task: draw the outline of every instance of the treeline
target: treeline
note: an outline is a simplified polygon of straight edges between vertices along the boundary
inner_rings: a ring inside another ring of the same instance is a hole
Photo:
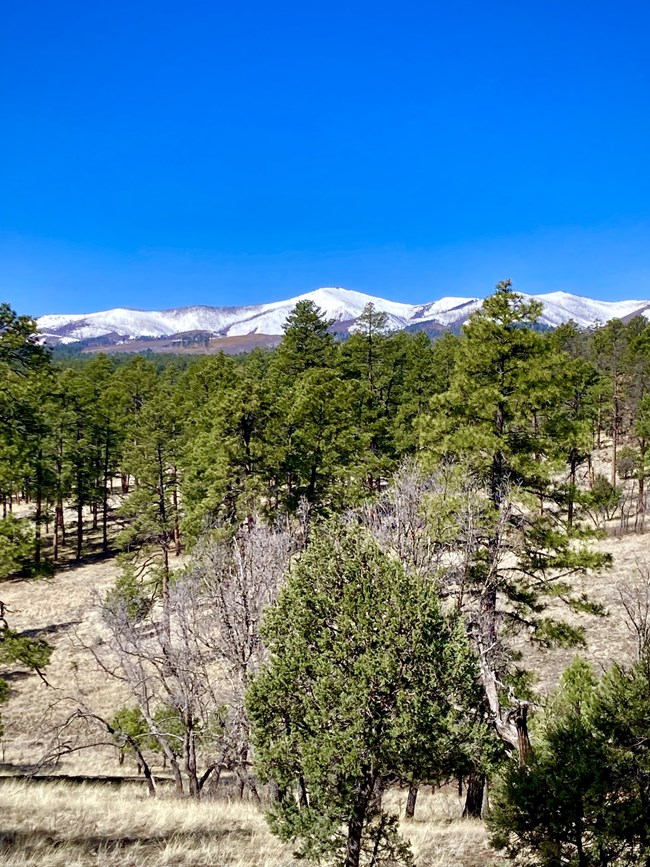
[[[1,336],[3,424],[0,433],[0,500],[3,518],[9,518],[17,501],[31,503],[32,551],[23,536],[19,557],[38,569],[44,559],[57,563],[63,547],[78,560],[85,551],[87,531],[93,548],[109,548],[109,528],[117,494],[128,497],[121,514],[125,524],[137,514],[142,526],[132,528],[130,544],[157,537],[163,548],[178,552],[183,535],[192,541],[214,520],[240,518],[259,505],[268,514],[294,513],[303,498],[317,512],[337,512],[378,491],[406,456],[431,452],[439,419],[455,410],[438,400],[449,391],[463,361],[464,337],[447,335],[432,343],[424,334],[387,333],[385,315],[368,307],[350,339],[340,344],[328,331],[328,323],[312,302],[300,302],[287,321],[284,339],[276,351],[256,350],[242,358],[206,357],[187,365],[157,363],[137,356],[123,362],[100,355],[81,364],[55,365],[30,336],[34,324],[4,308]],[[643,529],[650,429],[650,328],[640,316],[625,324],[617,320],[587,333],[568,324],[546,334],[530,331],[530,370],[519,370],[520,387],[528,376],[535,398],[520,436],[539,428],[550,445],[558,470],[566,469],[569,521],[580,468],[588,467],[596,517],[617,512],[624,528]],[[496,335],[486,334],[484,342],[474,341],[467,374],[488,362]],[[597,478],[590,454],[606,440],[612,443],[611,465],[605,477]],[[2,532],[18,541],[21,529],[7,521]],[[471,401],[471,394],[458,393],[452,399]],[[633,482],[619,489],[620,480]]]

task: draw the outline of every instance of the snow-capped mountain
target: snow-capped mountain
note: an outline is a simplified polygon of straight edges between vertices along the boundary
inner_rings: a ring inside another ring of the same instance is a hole
[[[376,309],[387,314],[389,328],[395,329],[437,326],[441,328],[458,327],[482,304],[481,298],[444,297],[426,304],[414,305],[392,301],[341,288],[321,288],[283,301],[253,306],[225,307],[197,306],[175,308],[161,311],[144,311],[122,308],[87,314],[48,314],[37,319],[38,328],[47,342],[71,343],[89,339],[105,338],[114,342],[143,337],[166,337],[189,332],[199,332],[221,337],[232,337],[248,335],[281,335],[284,322],[298,301],[311,300],[322,310],[325,316],[339,324],[339,330],[349,331],[368,303],[372,303]],[[562,292],[528,296],[543,303],[542,323],[552,327],[571,320],[583,328],[615,318],[628,318],[634,315],[649,315],[650,301],[635,300],[614,302],[599,301]]]

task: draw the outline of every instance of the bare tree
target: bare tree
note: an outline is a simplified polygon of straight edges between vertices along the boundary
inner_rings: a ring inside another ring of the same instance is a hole
[[[434,574],[439,563],[439,552],[434,549],[434,543],[429,531],[429,521],[427,513],[427,496],[435,494],[439,487],[439,480],[425,475],[414,461],[408,460],[401,465],[389,486],[382,496],[362,507],[358,513],[362,522],[373,534],[385,550],[394,552],[409,569],[423,575]]]
[[[245,695],[250,679],[264,659],[265,650],[259,633],[265,608],[275,600],[296,545],[295,539],[287,530],[271,528],[253,516],[234,537],[217,540],[207,536],[197,553],[192,571],[193,579],[198,582],[201,596],[212,616],[216,627],[216,649],[222,668],[222,683],[228,711],[226,728],[229,741],[230,763],[240,779],[240,792],[247,785],[256,792],[249,770],[251,766],[249,725],[245,710]]]
[[[170,584],[166,601],[153,607],[134,608],[131,600],[113,592],[101,604],[101,613],[108,636],[89,648],[104,673],[123,682],[129,689],[149,737],[162,752],[174,778],[177,791],[197,798],[211,776],[227,769],[237,774],[242,792],[247,784],[255,796],[256,792],[251,773],[249,730],[244,701],[248,681],[264,655],[259,631],[264,610],[274,600],[294,547],[288,532],[270,528],[253,517],[233,535],[216,531],[205,537],[197,550],[193,566]],[[112,723],[116,736],[129,735]]]
[[[219,751],[220,712],[221,702],[217,691],[218,659],[214,648],[216,641],[215,631],[198,591],[198,586],[190,575],[180,577],[170,588],[166,618],[161,619],[162,610],[154,608],[143,619],[133,619],[128,604],[114,597],[101,609],[109,639],[93,646],[92,650],[96,660],[107,674],[124,682],[128,687],[151,736],[155,740],[170,766],[178,791],[198,796],[207,776],[217,766],[214,757]],[[199,774],[199,752],[204,756],[204,770]]]
[[[619,597],[625,612],[625,621],[626,625],[636,640],[636,651],[637,659],[641,659],[650,645],[650,567],[646,561],[638,560],[636,566],[637,575],[636,580],[627,582],[619,588]]]
[[[122,730],[113,723],[95,712],[85,704],[69,699],[63,699],[52,704],[48,709],[48,716],[61,710],[61,705],[70,706],[63,719],[59,719],[49,731],[50,738],[47,749],[39,764],[39,769],[46,765],[59,763],[62,758],[77,752],[109,746],[123,750],[128,748],[135,754],[138,764],[138,768],[142,770],[150,796],[157,796],[157,784],[150,765],[145,756],[145,746],[140,738]]]

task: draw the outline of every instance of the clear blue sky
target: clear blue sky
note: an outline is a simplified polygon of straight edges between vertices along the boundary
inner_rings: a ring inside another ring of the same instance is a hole
[[[3,5],[0,46],[0,295],[22,313],[90,311],[118,305],[151,308],[197,303],[234,304],[274,300],[324,285],[340,285],[401,300],[426,301],[444,294],[485,295],[497,280],[510,276],[522,292],[571,291],[603,298],[650,297],[650,6],[647,2],[562,0],[421,2],[308,2],[164,2],[50,2],[22,0]]]

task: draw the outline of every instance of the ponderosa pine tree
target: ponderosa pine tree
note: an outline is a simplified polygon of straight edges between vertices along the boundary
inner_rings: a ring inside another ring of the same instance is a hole
[[[379,489],[383,480],[390,476],[397,464],[397,454],[395,442],[395,420],[399,406],[412,338],[405,333],[388,334],[388,315],[376,309],[373,304],[368,304],[355,324],[355,331],[339,350],[338,367],[344,380],[351,386],[352,399],[350,405],[359,439],[355,457],[355,473],[362,474],[365,487],[371,494]]]
[[[40,539],[46,483],[46,460],[41,440],[45,432],[45,422],[41,406],[44,383],[50,376],[50,355],[38,342],[35,322],[27,316],[19,316],[6,304],[0,304],[0,449],[3,459],[5,485],[19,484],[22,489],[28,488],[38,498],[35,519],[35,560],[40,563]],[[3,491],[6,504],[16,490]]]
[[[394,440],[396,450],[400,457],[415,454],[419,449],[418,420],[429,411],[432,397],[448,390],[452,373],[454,369],[458,337],[448,332],[432,342],[423,331],[410,336],[405,367],[394,422]]]
[[[182,445],[182,424],[175,398],[175,386],[173,372],[166,371],[139,410],[137,416],[137,429],[132,429],[125,447],[124,469],[137,480],[135,486],[123,504],[121,512],[130,521],[118,538],[130,561],[125,573],[127,583],[132,587],[141,579],[153,590],[153,596],[160,594],[163,604],[163,621],[164,633],[169,629],[169,599],[171,568],[170,557],[181,552],[179,488],[179,463]]]
[[[602,379],[592,364],[578,357],[573,358],[563,353],[562,378],[556,390],[557,399],[554,406],[548,408],[543,427],[549,442],[549,458],[554,444],[557,458],[565,463],[568,471],[565,488],[566,514],[569,528],[573,527],[577,504],[585,497],[578,486],[578,470],[585,462],[590,460],[593,446],[593,430],[596,422],[598,399],[602,385]]]
[[[506,692],[511,659],[505,644],[504,627],[526,631],[543,644],[581,641],[582,633],[545,615],[549,598],[560,598],[579,611],[599,611],[585,597],[572,595],[568,577],[603,565],[609,559],[586,548],[583,530],[570,528],[564,508],[565,492],[553,482],[563,444],[552,441],[547,428],[562,405],[561,385],[566,356],[554,349],[534,327],[542,306],[513,292],[509,281],[498,284],[497,290],[469,320],[458,346],[457,363],[447,391],[432,401],[432,413],[423,420],[422,437],[429,454],[429,463],[450,462],[472,481],[476,511],[468,528],[459,520],[457,544],[463,547],[466,559],[462,598],[480,660],[482,680],[489,711],[499,736],[519,753],[522,764],[531,750],[526,722],[528,702]]]
[[[287,318],[283,326],[284,336],[277,350],[274,361],[280,373],[285,377],[291,379],[311,368],[326,368],[332,366],[335,352],[335,340],[329,331],[332,321],[325,317],[322,310],[312,301],[304,300],[298,302]]]
[[[272,453],[269,442],[273,419],[277,416],[278,395],[268,382],[269,354],[256,349],[237,367],[224,359],[217,366],[212,358],[209,365],[216,377],[209,384],[204,381],[204,363],[196,370],[191,370],[186,377],[193,389],[204,393],[208,398],[197,413],[196,405],[188,408],[183,455],[184,468],[183,491],[186,515],[183,523],[193,540],[207,528],[223,520],[235,523],[253,511],[260,496],[267,498],[271,508],[278,506],[280,457]],[[181,394],[187,399],[187,390],[181,382]]]
[[[350,383],[343,383],[328,370],[314,368],[303,372],[290,387],[286,388],[277,401],[282,413],[276,415],[271,430],[275,435],[269,444],[276,447],[273,453],[278,462],[279,476],[284,482],[284,493],[280,500],[288,511],[294,512],[303,498],[318,511],[326,511],[341,505],[344,500],[341,481],[350,467],[359,439],[351,410],[355,395]]]
[[[300,301],[287,318],[284,328],[284,337],[269,366],[267,385],[273,397],[267,428],[268,461],[267,476],[275,492],[275,499],[281,509],[294,511],[303,497],[319,509],[331,506],[331,494],[340,476],[339,467],[348,465],[354,437],[350,416],[351,390],[343,387],[336,369],[337,345],[329,329],[332,323],[312,301]]]
[[[624,324],[621,320],[614,319],[595,331],[591,342],[594,364],[604,376],[604,386],[603,393],[604,403],[599,421],[599,430],[604,427],[611,436],[612,444],[612,454],[610,478],[612,486],[616,486],[618,449],[625,422],[625,388],[629,370],[629,352],[630,342],[638,327],[637,323]]]
[[[99,512],[101,514],[102,551],[107,551],[108,543],[109,496],[112,488],[112,479],[118,469],[122,453],[123,432],[115,406],[117,394],[114,377],[115,365],[107,356],[100,354],[84,365],[83,374],[89,399],[88,413],[91,432],[90,438],[92,443],[90,464],[92,479],[91,492],[91,504],[93,511],[93,529],[97,529]]]

